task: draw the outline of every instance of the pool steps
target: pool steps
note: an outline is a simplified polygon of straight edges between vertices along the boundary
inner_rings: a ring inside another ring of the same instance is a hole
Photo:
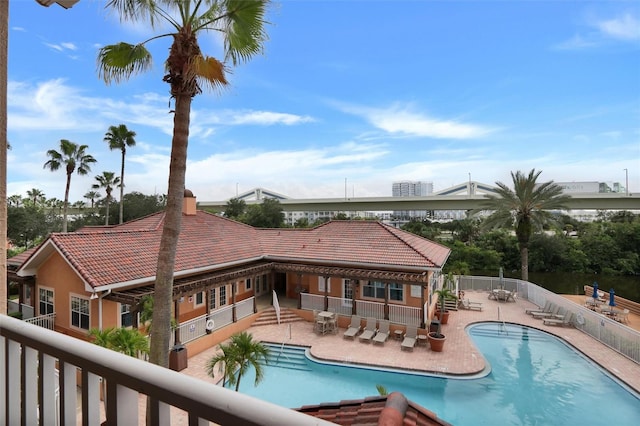
[[[305,353],[307,348],[299,347],[284,346],[265,344],[265,345],[269,350],[269,354],[267,357],[267,364],[270,366],[307,371],[311,371]]]

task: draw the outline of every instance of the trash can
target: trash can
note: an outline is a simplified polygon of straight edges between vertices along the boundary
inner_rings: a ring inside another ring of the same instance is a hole
[[[436,332],[437,334],[440,325],[440,321],[436,319],[432,319],[430,325],[429,332]]]
[[[169,368],[176,371],[180,371],[188,367],[188,361],[187,350],[184,345],[178,344],[180,345],[174,345],[170,352],[169,361]]]

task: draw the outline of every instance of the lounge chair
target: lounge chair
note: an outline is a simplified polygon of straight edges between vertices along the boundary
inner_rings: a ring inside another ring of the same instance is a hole
[[[405,333],[404,338],[401,344],[401,350],[407,350],[412,351],[415,346],[417,339],[417,326],[408,325]]]
[[[539,319],[548,318],[554,317],[559,314],[561,307],[554,304],[552,304],[553,307],[550,312],[532,312],[531,315],[535,318]]]
[[[572,324],[573,315],[575,315],[571,312],[567,311],[562,318],[543,318],[543,323],[546,325],[555,325],[568,326]]]
[[[366,323],[363,333],[359,336],[359,340],[362,342],[370,342],[376,333],[376,318],[372,317],[368,317]]]
[[[542,308],[537,307],[532,309],[528,309],[524,312],[527,314],[530,314],[534,312],[546,312],[550,310],[552,304],[550,301],[546,301],[546,302],[543,308]]]
[[[357,315],[352,315],[351,320],[351,322],[344,334],[343,337],[349,339],[354,339],[356,335],[360,332],[361,328],[361,317]]]
[[[617,315],[613,318],[617,321],[621,323],[627,323],[629,322],[628,317],[630,312],[629,309],[623,309],[623,311],[616,314]]]
[[[477,302],[471,301],[468,299],[460,299],[460,302],[459,307],[463,309],[472,310],[477,310],[482,311],[483,309],[482,304],[481,302]]]
[[[384,345],[384,343],[387,339],[389,335],[389,321],[387,320],[380,320],[379,329],[378,329],[376,334],[373,339],[374,344],[375,343],[380,343]]]

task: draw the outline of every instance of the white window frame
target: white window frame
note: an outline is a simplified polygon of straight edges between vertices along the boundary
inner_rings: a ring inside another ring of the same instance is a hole
[[[38,292],[38,311],[39,315],[46,315],[50,313],[55,313],[55,291],[51,288],[43,287],[39,287]],[[51,305],[51,312],[42,312],[41,307],[42,302],[48,306]],[[46,294],[47,300],[43,301],[41,297],[43,290]],[[51,301],[48,300],[50,297]]]
[[[131,306],[127,304],[119,303],[119,308],[120,312],[119,319],[119,326],[122,327],[132,328],[133,326],[133,316],[131,312]],[[129,315],[131,319],[131,324],[129,325],[123,325],[123,321],[122,320],[124,315]],[[126,308],[126,312],[122,310]]]
[[[353,307],[353,299],[356,291],[355,288],[355,284],[356,280],[343,279],[342,291],[342,306],[347,307]]]
[[[210,310],[215,310],[218,305],[217,300],[217,287],[216,289],[215,287],[210,289]]]
[[[193,306],[197,308],[198,307],[203,306],[205,303],[205,298],[203,292],[199,292],[194,295],[194,297]],[[200,296],[200,301],[198,301],[198,299]]]
[[[325,291],[325,287],[324,282],[325,284],[325,278],[322,276],[318,276],[318,286],[319,292],[324,293]],[[331,293],[331,277],[328,277],[327,281],[326,279],[327,285],[327,293]]]
[[[219,293],[219,303],[220,307],[228,305],[227,304],[227,286],[225,285],[218,288],[220,289]]]
[[[75,329],[87,331],[91,328],[91,314],[90,299],[82,296],[70,294],[70,303],[69,307],[70,311],[70,322],[69,326]],[[86,312],[82,312],[81,310],[75,311],[74,308],[74,302],[77,300],[80,304],[80,308],[86,305]],[[82,320],[83,316],[87,316],[87,328],[82,327]],[[77,312],[78,318],[78,325],[74,324],[74,312]]]

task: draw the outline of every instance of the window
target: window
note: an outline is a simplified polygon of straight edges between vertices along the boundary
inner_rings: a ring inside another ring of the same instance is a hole
[[[71,325],[88,331],[90,323],[89,310],[89,300],[81,298],[75,296],[71,296]]]
[[[195,298],[195,302],[194,306],[201,306],[204,302],[204,293],[202,292],[198,292],[200,293],[196,293]]]
[[[364,297],[384,299],[385,297],[385,288],[384,283],[376,281],[368,281],[363,287],[363,295]]]
[[[54,313],[54,305],[53,290],[43,289],[45,288],[39,288],[39,311],[40,315],[45,315]]]
[[[217,305],[216,302],[216,288],[214,288],[210,290],[210,308],[211,310],[215,309]]]
[[[353,299],[354,290],[355,284],[355,280],[345,279],[344,278],[343,289],[343,294],[345,299]]]
[[[121,304],[120,307],[120,323],[121,327],[130,327],[133,325],[132,316],[130,309],[130,305],[126,304]]]
[[[266,276],[263,276],[262,284],[263,288],[263,292],[267,291],[267,281]]]
[[[250,290],[251,288],[251,280],[249,277],[245,282],[246,286],[246,290]]]
[[[325,292],[325,277],[321,276],[318,276],[318,288],[320,292]],[[331,284],[330,279],[331,278],[327,277],[327,292],[330,293],[331,291]]]
[[[395,283],[391,283],[390,285],[389,283],[389,296],[390,300],[401,301],[403,301],[403,292],[404,288],[403,285]]]
[[[220,292],[220,297],[219,302],[220,300],[220,306],[226,305],[227,304],[226,295],[226,286],[223,286],[219,288]]]

